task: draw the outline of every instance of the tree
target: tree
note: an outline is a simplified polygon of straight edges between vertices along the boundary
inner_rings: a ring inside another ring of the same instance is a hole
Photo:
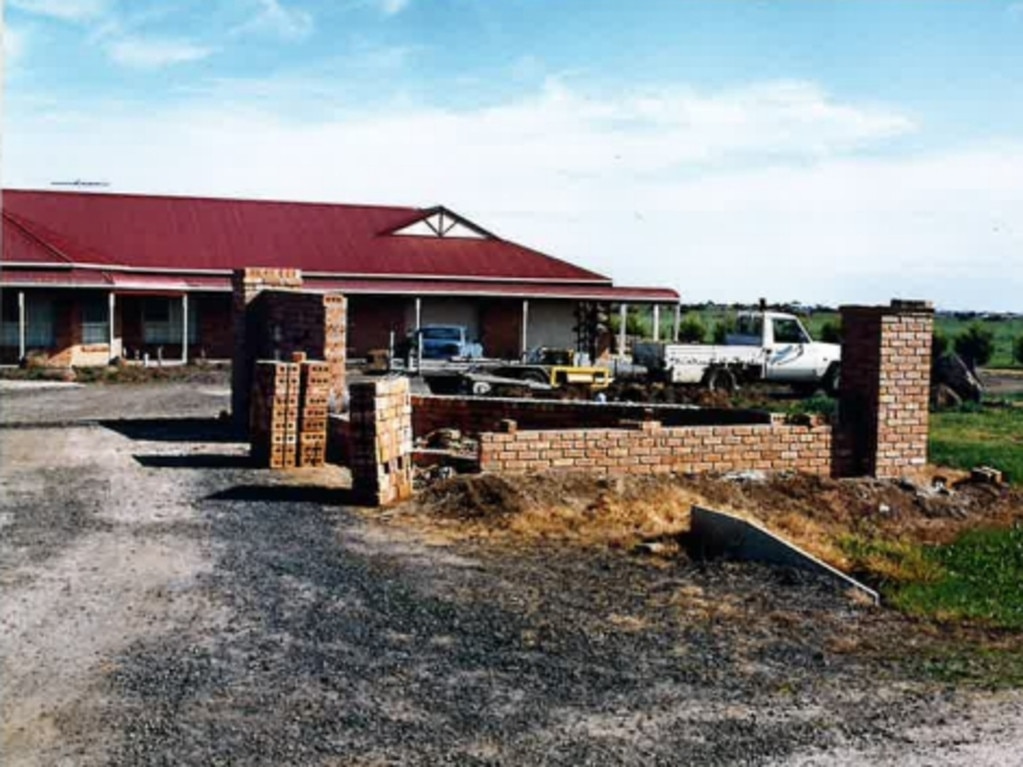
[[[679,337],[681,341],[688,343],[702,343],[706,335],[706,327],[699,315],[692,313],[688,313],[682,320],[679,326]]]
[[[949,343],[948,336],[938,329],[935,329],[932,337],[932,360],[936,360],[942,357],[948,351]]]
[[[1023,335],[1019,335],[1014,342],[1013,347],[1013,356],[1016,362],[1023,364]]]
[[[978,322],[973,322],[961,333],[955,339],[954,345],[956,351],[963,359],[974,373],[978,367],[986,364],[991,358],[994,348],[994,333]]]
[[[727,315],[720,318],[715,322],[713,332],[713,343],[720,345],[725,344],[727,335],[734,332],[736,325],[736,320],[734,315]]]

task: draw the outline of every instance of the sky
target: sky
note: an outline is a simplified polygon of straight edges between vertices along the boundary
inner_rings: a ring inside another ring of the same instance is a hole
[[[3,15],[4,80],[0,172],[7,188],[51,188],[52,181],[108,181],[107,191],[450,207],[499,235],[611,276],[617,284],[674,287],[687,302],[772,300],[830,304],[886,302],[893,297],[930,299],[943,308],[1023,312],[1023,2],[1004,0],[634,0],[6,0]]]

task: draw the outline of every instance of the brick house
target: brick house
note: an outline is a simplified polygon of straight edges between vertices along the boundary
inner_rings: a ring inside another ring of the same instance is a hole
[[[120,357],[159,356],[166,360],[231,357],[231,273],[235,268],[256,267],[301,269],[306,290],[341,291],[348,295],[349,351],[356,356],[387,345],[392,331],[399,338],[421,323],[465,324],[492,356],[516,357],[536,345],[585,349],[594,339],[582,339],[576,329],[581,315],[639,304],[654,309],[669,305],[677,313],[679,296],[673,289],[616,287],[609,278],[501,238],[444,207],[420,208],[69,192],[10,190],[3,192],[0,264],[0,363],[14,364],[31,354],[53,365],[99,365]]]

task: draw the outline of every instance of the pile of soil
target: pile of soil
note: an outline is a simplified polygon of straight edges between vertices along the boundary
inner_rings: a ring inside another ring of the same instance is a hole
[[[848,534],[931,543],[946,543],[972,527],[1004,527],[1023,520],[1023,489],[978,483],[962,479],[943,492],[926,483],[869,479],[834,479],[802,474],[715,476],[644,476],[609,478],[573,473],[547,473],[514,478],[491,475],[458,476],[435,483],[416,502],[420,516],[445,528],[455,537],[550,538],[585,544],[630,545],[644,540],[681,534],[688,530],[690,505],[701,504],[753,518],[839,567],[849,565],[836,542]]]

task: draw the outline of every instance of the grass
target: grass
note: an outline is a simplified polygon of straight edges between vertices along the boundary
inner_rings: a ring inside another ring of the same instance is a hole
[[[934,413],[931,417],[929,452],[931,463],[965,469],[980,465],[987,465],[1001,470],[1013,482],[1023,481],[1023,407],[1013,406],[994,407],[973,405],[947,412]]]
[[[1023,629],[1023,528],[1016,527],[1008,530],[979,529],[968,531],[950,545],[922,547],[917,556],[935,569],[927,571],[928,578],[894,585],[889,596],[895,606],[912,615],[933,616],[943,620],[970,620],[1001,628]]]
[[[840,540],[840,546],[851,562],[853,571],[878,584],[889,603],[907,614],[950,622],[972,621],[993,628],[1023,630],[1023,529],[1019,526],[1008,529],[975,529],[967,531],[948,545],[923,545],[908,541],[894,541],[848,536]]]
[[[929,649],[923,652],[913,652],[908,664],[921,674],[946,684],[956,686],[964,684],[990,689],[1013,689],[1023,687],[1023,654],[1015,650],[995,647],[964,647],[953,645],[946,645]]]
[[[42,381],[47,380],[72,380],[79,383],[114,384],[142,384],[154,382],[213,383],[223,382],[228,368],[222,365],[210,364],[191,364],[160,367],[156,366],[145,367],[136,365],[84,367],[77,367],[72,370],[65,368],[33,367],[21,368],[3,368],[0,372],[0,378],[18,380]]]

